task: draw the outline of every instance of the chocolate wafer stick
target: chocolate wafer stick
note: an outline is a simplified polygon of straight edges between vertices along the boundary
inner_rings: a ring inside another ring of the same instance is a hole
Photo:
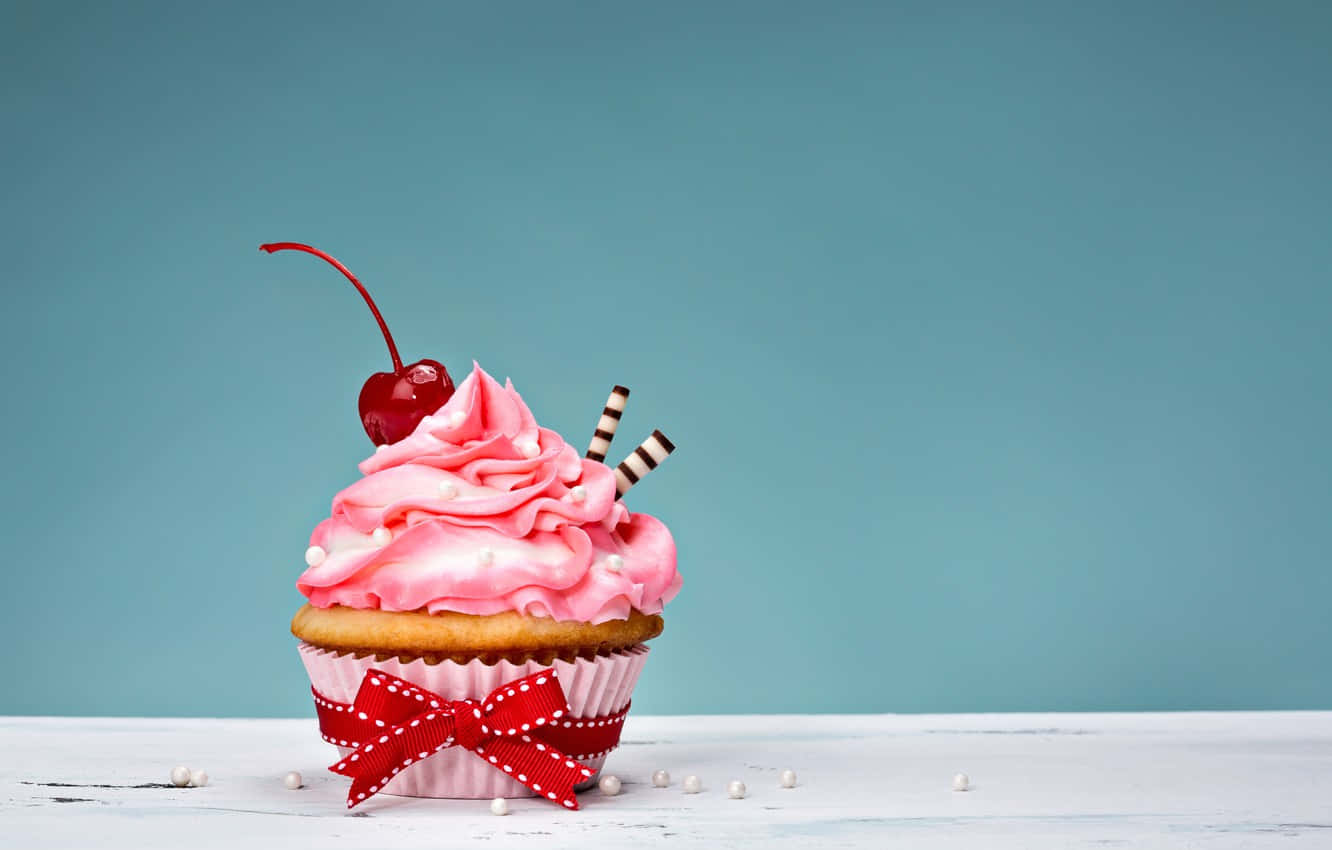
[[[585,457],[598,462],[604,462],[630,393],[629,389],[622,386],[616,385],[610,394]]]
[[[674,444],[658,430],[654,430],[652,434],[646,439],[627,457],[615,469],[617,488],[617,499],[621,498],[626,492],[669,456],[675,449]]]

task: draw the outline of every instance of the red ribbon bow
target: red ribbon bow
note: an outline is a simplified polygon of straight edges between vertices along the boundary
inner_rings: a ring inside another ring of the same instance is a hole
[[[628,707],[607,718],[557,722],[569,712],[566,698],[553,669],[533,673],[495,689],[484,701],[449,700],[382,671],[367,670],[352,705],[336,703],[314,692],[324,738],[356,750],[329,768],[353,780],[347,797],[348,809],[372,797],[403,769],[448,747],[462,746],[542,796],[571,809],[579,809],[573,786],[591,778],[594,771],[552,746],[552,740],[584,748],[614,748]],[[590,752],[580,757],[594,757],[603,753]]]

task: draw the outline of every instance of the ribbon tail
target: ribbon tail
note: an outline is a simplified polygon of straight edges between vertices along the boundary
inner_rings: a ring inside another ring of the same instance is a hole
[[[364,777],[357,777],[353,781],[349,789],[347,799],[347,808],[351,809],[373,796],[377,791],[370,780]]]
[[[573,786],[593,777],[593,770],[549,746],[524,735],[520,738],[504,737],[488,741],[474,751],[478,756],[543,797],[572,810],[580,809]]]
[[[400,770],[403,759],[402,748],[389,744],[369,743],[329,766],[329,770],[352,779],[347,798],[347,807],[350,809],[373,796]]]
[[[450,709],[429,711],[402,724],[386,729],[380,737],[363,745],[358,749],[330,767],[332,771],[354,779],[348,794],[348,808],[352,808],[380,791],[403,770],[455,744],[455,716]]]

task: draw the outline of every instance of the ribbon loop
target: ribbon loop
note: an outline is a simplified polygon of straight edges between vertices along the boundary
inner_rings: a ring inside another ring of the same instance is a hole
[[[482,712],[485,725],[498,736],[514,736],[551,723],[564,715],[568,705],[552,669],[527,676],[494,690],[486,699]]]
[[[444,701],[436,695],[417,687],[409,682],[380,671],[370,670],[363,679],[353,703],[359,719],[368,719],[379,727],[397,724],[429,709],[443,708]]]

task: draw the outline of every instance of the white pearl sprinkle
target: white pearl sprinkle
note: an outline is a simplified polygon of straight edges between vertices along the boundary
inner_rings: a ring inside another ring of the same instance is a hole
[[[781,787],[786,788],[794,788],[797,783],[797,779],[795,771],[788,769],[781,771],[780,780]]]
[[[184,787],[190,784],[190,771],[188,767],[182,765],[174,767],[171,771],[170,778],[172,785],[179,787]]]
[[[296,790],[303,787],[303,781],[300,773],[295,771],[289,771],[283,778],[283,783],[286,788],[290,790]]]
[[[620,779],[613,775],[606,775],[601,778],[598,783],[600,791],[607,796],[614,796],[619,794],[621,790],[622,784]]]
[[[375,449],[376,453],[380,453],[388,448],[388,444],[378,444]]]
[[[728,796],[732,799],[743,799],[746,794],[746,786],[741,780],[733,780],[728,783],[727,790]]]
[[[488,547],[482,547],[478,552],[477,556],[479,564],[483,566],[489,566],[493,564],[495,557],[493,550]]]
[[[670,786],[670,775],[668,771],[659,768],[652,775],[652,782],[655,787],[663,788]]]
[[[307,564],[312,567],[320,565],[325,559],[328,553],[320,546],[316,545],[312,545],[305,551],[305,560]]]
[[[696,794],[700,792],[702,788],[701,779],[695,775],[689,775],[684,778],[682,785],[684,793],[689,794]]]
[[[519,444],[519,449],[526,458],[536,458],[540,453],[540,447],[535,441],[524,441]]]
[[[452,428],[456,428],[463,424],[466,417],[464,411],[455,410],[450,413],[448,418],[449,426]]]
[[[618,573],[624,567],[624,561],[621,555],[615,554],[611,554],[606,559],[606,567],[609,571]]]
[[[509,806],[506,798],[500,797],[496,797],[490,803],[490,810],[493,816],[505,816],[509,814]]]
[[[194,787],[203,787],[207,785],[209,781],[209,777],[205,770],[200,769],[190,771],[190,785]]]
[[[570,498],[573,503],[581,503],[585,501],[587,497],[587,493],[586,488],[582,485],[575,485],[570,491]]]
[[[375,544],[382,547],[388,544],[392,539],[392,534],[387,528],[380,526],[375,529],[372,533],[372,538]]]
[[[455,499],[459,494],[459,490],[453,482],[445,480],[440,482],[438,486],[438,491],[440,498],[447,500]]]
[[[952,780],[952,790],[962,792],[969,790],[969,777],[963,773],[957,773]]]

